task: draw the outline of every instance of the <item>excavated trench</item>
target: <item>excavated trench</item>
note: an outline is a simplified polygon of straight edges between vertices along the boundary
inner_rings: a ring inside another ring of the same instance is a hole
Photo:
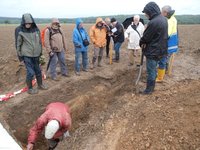
[[[86,124],[89,117],[90,117],[90,113],[95,112],[106,110],[110,104],[115,102],[115,96],[119,95],[124,93],[122,92],[129,92],[132,90],[129,86],[133,86],[131,81],[126,79],[132,79],[130,72],[126,71],[119,71],[116,76],[110,78],[106,78],[98,76],[93,76],[91,79],[74,82],[63,82],[57,87],[51,90],[41,93],[37,95],[31,96],[26,97],[23,101],[17,105],[8,109],[8,114],[4,116],[11,131],[19,142],[25,147],[26,146],[28,133],[29,130],[33,124],[34,121],[41,115],[48,103],[55,101],[58,101],[66,103],[71,107],[72,118],[73,122],[73,126],[71,130],[72,132],[76,130],[81,124]],[[46,148],[46,142],[42,135],[40,136],[36,144],[35,148],[41,150]]]

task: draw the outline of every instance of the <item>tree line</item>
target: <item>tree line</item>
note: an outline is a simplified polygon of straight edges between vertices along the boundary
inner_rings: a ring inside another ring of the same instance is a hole
[[[179,25],[180,24],[200,24],[200,15],[176,15],[176,17]],[[14,18],[4,17],[0,17],[0,24],[20,24],[21,20],[21,18]],[[126,18],[134,16],[135,15],[117,15],[113,16],[99,16],[103,18],[110,17],[110,18],[115,17],[119,22],[123,22]],[[51,22],[51,19],[49,18],[35,18],[36,23],[41,24],[47,24]],[[75,19],[77,18],[59,18],[60,22],[63,23],[69,23],[67,24],[75,23]],[[83,23],[95,23],[97,17],[85,17],[81,19],[85,22]],[[140,15],[143,20],[144,18],[145,23],[149,22],[148,21],[144,15]]]

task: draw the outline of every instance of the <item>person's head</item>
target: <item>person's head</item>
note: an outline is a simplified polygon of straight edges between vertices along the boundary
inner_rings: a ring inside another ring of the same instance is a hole
[[[138,24],[140,20],[140,16],[139,15],[135,15],[134,14],[133,21],[136,26]]]
[[[24,24],[25,28],[30,29],[31,27],[34,22],[32,17],[31,14],[27,13],[22,15],[24,16],[22,17],[23,19]]]
[[[161,14],[159,6],[154,2],[150,2],[147,4],[146,5],[143,10],[142,12],[144,13],[146,17],[150,20],[156,16]]]
[[[76,20],[76,27],[80,29],[81,28],[83,28],[83,21],[79,18],[77,19]]]
[[[60,127],[59,126],[59,122],[56,120],[53,120],[49,121],[45,128],[45,138],[48,139],[52,139],[57,131],[58,131]]]
[[[108,26],[109,24],[110,26],[111,22],[110,18],[105,18],[105,22]]]
[[[52,18],[51,27],[54,29],[58,29],[60,27],[60,23],[58,19],[59,18]]]
[[[163,7],[162,8],[162,12],[161,12],[164,17],[167,17],[169,13],[172,9],[171,10],[171,6],[167,5]]]
[[[114,26],[115,27],[117,23],[117,20],[115,18],[111,18],[111,22],[112,26]]]
[[[99,27],[103,27],[103,19],[101,18],[97,18],[96,21],[96,26]]]
[[[162,10],[161,14],[165,17],[169,18],[174,14],[175,10],[172,10],[171,6],[167,5],[166,4],[163,8],[162,6]]]

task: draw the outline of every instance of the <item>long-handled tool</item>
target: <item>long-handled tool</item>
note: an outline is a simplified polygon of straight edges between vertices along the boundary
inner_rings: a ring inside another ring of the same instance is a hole
[[[172,68],[174,60],[175,54],[173,53],[170,58],[168,67],[167,72],[168,75],[170,76],[172,72]]]
[[[52,59],[53,57],[53,55],[49,55],[49,60],[47,66],[46,71],[47,73]]]
[[[143,66],[144,54],[142,49],[142,54],[140,63],[139,72],[135,82],[135,89],[136,93],[139,93],[139,89],[138,84],[140,80],[142,72]]]
[[[114,45],[113,39],[114,38],[110,37],[110,41],[109,50],[109,55],[110,59],[109,64],[112,64],[112,60],[113,50],[113,43]]]

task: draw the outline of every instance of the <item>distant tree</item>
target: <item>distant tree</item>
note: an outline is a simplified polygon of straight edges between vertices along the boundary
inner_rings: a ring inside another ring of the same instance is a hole
[[[9,24],[12,23],[8,20],[5,20],[4,22],[5,24]]]

